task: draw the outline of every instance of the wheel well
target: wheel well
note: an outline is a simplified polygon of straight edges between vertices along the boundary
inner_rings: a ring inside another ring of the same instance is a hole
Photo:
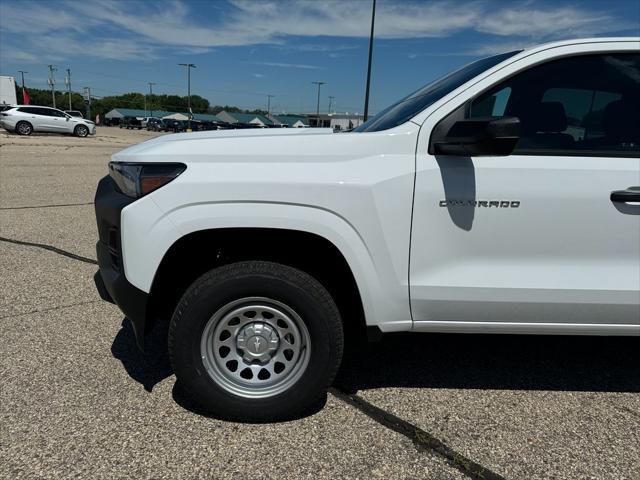
[[[327,239],[311,233],[291,230],[263,228],[230,228],[194,232],[183,237],[174,244],[165,255],[156,273],[151,290],[148,310],[150,327],[158,319],[166,319],[171,316],[184,292],[199,276],[215,267],[244,260],[266,260],[288,265],[306,272],[315,278],[329,291],[339,308],[347,335],[356,330],[364,339],[366,323],[361,298],[353,273],[341,252]]]

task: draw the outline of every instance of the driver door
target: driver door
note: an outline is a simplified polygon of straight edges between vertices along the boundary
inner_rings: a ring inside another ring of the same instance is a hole
[[[535,66],[500,83],[464,104],[466,118],[513,116],[520,118],[522,132],[514,152],[507,156],[475,156],[431,155],[424,149],[418,151],[410,265],[410,293],[415,330],[535,333],[640,333],[640,203],[612,201],[612,192],[640,186],[640,99],[640,55],[607,53],[564,58]]]

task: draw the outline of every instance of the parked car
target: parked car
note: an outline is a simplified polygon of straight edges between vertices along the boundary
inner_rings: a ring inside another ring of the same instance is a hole
[[[142,121],[143,117],[130,117],[124,116],[119,124],[119,128],[136,129],[140,130],[143,128]]]
[[[192,130],[197,131],[203,131],[218,130],[219,128],[219,122],[208,121],[204,120],[206,121],[193,121],[191,122],[192,128]]]
[[[173,124],[173,130],[171,130],[175,133],[185,132],[188,128],[189,122],[186,120],[174,120],[172,126]]]
[[[84,116],[80,111],[72,110],[65,110],[65,113],[73,117],[82,118],[84,118]]]
[[[142,116],[141,121],[142,128],[147,128],[148,126],[149,121],[155,121],[159,120],[158,118],[154,117],[143,117]]]
[[[156,118],[150,118],[147,123],[146,127],[148,131],[162,131],[164,127],[163,120]]]
[[[81,137],[85,137],[91,134],[95,134],[95,126],[94,122],[81,118],[73,117],[60,110],[48,107],[29,105],[19,105],[8,109],[0,113],[0,126],[8,131],[14,132],[20,135],[29,135],[34,132],[63,133],[69,133]]]
[[[173,369],[181,386],[205,409],[220,416],[248,421],[276,420],[305,414],[321,402],[341,363],[344,343],[392,331],[527,334],[640,335],[640,38],[565,41],[489,57],[470,64],[409,95],[350,132],[335,133],[330,129],[266,129],[164,137],[116,153],[97,189],[95,207],[99,228],[97,284],[103,298],[116,302],[132,323],[140,346],[159,318],[170,317],[168,340]]]

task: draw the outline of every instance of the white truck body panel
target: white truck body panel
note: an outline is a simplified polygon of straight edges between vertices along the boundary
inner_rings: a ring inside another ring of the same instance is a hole
[[[367,148],[347,134],[334,134],[330,131],[296,130],[288,136],[282,130],[241,131],[200,132],[197,137],[174,136],[189,141],[187,150],[182,141],[171,141],[171,137],[163,137],[131,148],[114,156],[114,160],[131,162],[160,161],[182,162],[189,165],[187,170],[172,183],[126,207],[121,214],[125,273],[130,282],[142,290],[149,292],[156,270],[169,246],[187,233],[213,228],[248,227],[266,227],[299,230],[317,234],[332,242],[344,255],[358,282],[365,309],[369,321],[386,331],[410,328],[407,275],[409,237],[418,126],[410,123],[382,134],[365,134]],[[133,240],[153,237],[153,242]]]
[[[522,52],[464,84],[397,128],[369,133],[333,133],[326,129],[284,129],[217,131],[163,136],[122,151],[112,158],[120,162],[180,162],[187,165],[186,171],[171,183],[127,206],[122,212],[122,239],[125,276],[136,287],[149,293],[158,267],[171,245],[189,233],[209,229],[237,227],[290,229],[310,232],[326,238],[342,252],[355,277],[362,298],[367,323],[387,332],[404,330],[457,332],[611,334],[640,335],[640,215],[621,212],[609,201],[608,192],[640,184],[640,159],[519,155],[500,157],[475,157],[464,163],[427,154],[429,138],[435,125],[458,106],[512,74],[552,58],[597,51],[638,51],[638,41],[608,39],[557,43]],[[474,188],[476,198],[520,201],[518,209],[477,209],[460,213],[438,206],[451,193],[448,189]]]

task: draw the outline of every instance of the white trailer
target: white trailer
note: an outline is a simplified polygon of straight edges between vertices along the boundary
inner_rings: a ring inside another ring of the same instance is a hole
[[[17,100],[15,84],[15,78],[10,76],[0,76],[0,104],[12,105],[16,105],[18,103]]]

